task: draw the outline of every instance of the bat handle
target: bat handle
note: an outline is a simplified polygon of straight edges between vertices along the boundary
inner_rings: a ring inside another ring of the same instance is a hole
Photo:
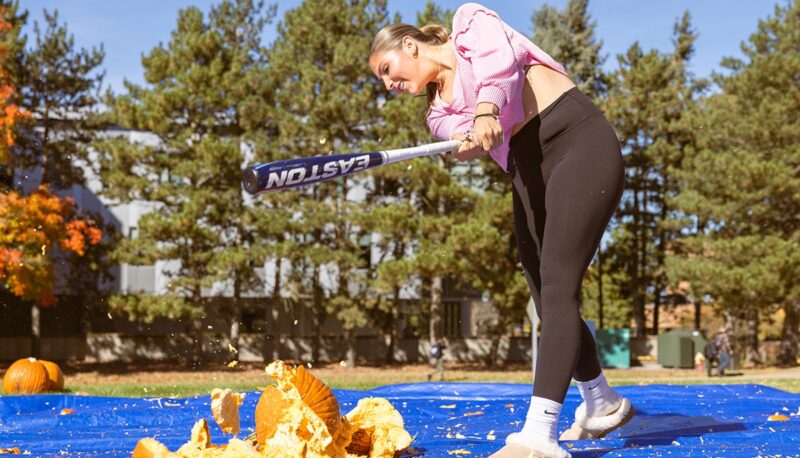
[[[385,164],[389,164],[417,157],[426,156],[431,156],[449,152],[458,148],[461,143],[459,140],[450,140],[408,148],[384,151],[381,152],[385,159]]]

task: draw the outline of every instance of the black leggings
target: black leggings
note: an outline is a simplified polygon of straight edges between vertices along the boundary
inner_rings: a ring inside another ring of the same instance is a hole
[[[579,303],[583,277],[598,247],[605,229],[620,200],[624,184],[624,168],[619,144],[615,132],[597,107],[576,87],[564,94],[529,122],[510,140],[509,173],[513,183],[513,205],[517,246],[524,273],[534,299],[542,330],[536,366],[533,395],[562,403],[572,377],[579,381],[591,380],[599,375],[601,370],[594,340],[585,322],[580,318]]]

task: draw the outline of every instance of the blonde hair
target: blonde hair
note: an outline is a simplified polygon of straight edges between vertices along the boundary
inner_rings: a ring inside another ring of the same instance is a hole
[[[396,23],[382,28],[374,37],[369,54],[370,59],[377,53],[385,52],[402,48],[402,41],[404,37],[408,36],[417,41],[431,45],[440,45],[445,43],[449,40],[450,30],[438,24],[429,24],[419,28],[411,25],[400,23]],[[437,93],[438,87],[436,82],[427,83],[426,90],[426,97],[428,106],[432,105]]]

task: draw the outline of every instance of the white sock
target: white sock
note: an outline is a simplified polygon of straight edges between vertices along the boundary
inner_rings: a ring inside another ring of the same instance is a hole
[[[586,405],[586,414],[589,416],[603,416],[608,414],[618,407],[621,400],[621,396],[611,388],[602,372],[599,376],[593,380],[582,382],[576,382],[580,393]]]
[[[525,423],[520,434],[524,437],[536,437],[546,442],[557,442],[558,423],[562,407],[562,404],[545,398],[532,396],[530,406],[527,414]]]

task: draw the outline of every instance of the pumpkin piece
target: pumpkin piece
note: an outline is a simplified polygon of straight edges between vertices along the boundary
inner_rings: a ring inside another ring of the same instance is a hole
[[[789,421],[789,418],[782,414],[776,413],[768,417],[768,421]]]
[[[132,454],[132,458],[161,458],[170,455],[170,451],[165,445],[153,438],[144,438],[139,440]]]
[[[396,452],[401,451],[409,447],[413,439],[405,429],[401,414],[393,407],[389,401],[383,398],[364,398],[358,401],[358,405],[344,417],[350,424],[353,430],[351,443],[345,449],[350,453],[361,455],[365,454],[372,458],[382,457],[391,458]]]
[[[319,456],[341,456],[345,453],[342,446],[339,451],[334,450],[335,446],[334,440],[324,422],[306,405],[302,401],[295,388],[287,394],[276,387],[268,387],[262,395],[256,409],[257,440],[266,456],[298,456],[308,458]]]
[[[330,388],[314,376],[303,366],[298,366],[293,381],[299,392],[304,403],[310,407],[325,423],[332,435],[336,435],[341,425],[341,415],[338,402]]]
[[[56,363],[45,360],[38,360],[46,369],[48,376],[48,385],[47,391],[58,392],[64,391],[64,376],[62,370]]]
[[[372,445],[372,431],[364,429],[357,429],[352,434],[351,440],[350,444],[346,447],[346,451],[351,454],[358,455],[369,456]]]
[[[196,422],[191,431],[190,441],[180,447],[176,453],[183,456],[194,456],[206,449],[214,447],[211,441],[208,425],[205,419],[201,419]]]
[[[276,380],[277,385],[284,391],[297,390],[303,402],[311,408],[329,428],[331,435],[336,435],[341,424],[341,415],[338,402],[329,387],[314,376],[303,366],[299,366],[295,369],[287,367],[282,361],[278,360],[270,364],[266,369],[267,374]]]
[[[41,393],[47,390],[49,386],[47,370],[36,358],[26,358],[17,360],[7,370],[3,378],[3,389],[5,393],[34,394]]]
[[[281,413],[290,409],[293,404],[276,386],[268,386],[262,393],[257,404],[255,412],[255,420],[257,444],[262,446],[267,439],[273,437],[277,430],[278,424],[281,419]]]
[[[216,447],[212,445],[207,448],[202,448],[202,444],[191,441],[184,445],[176,452],[170,452],[166,446],[151,437],[139,440],[131,458],[263,458],[263,455],[256,448],[249,444],[233,437],[228,444]],[[200,421],[193,429],[194,434]],[[281,455],[284,456],[293,456],[291,455]]]
[[[276,383],[263,391],[256,408],[255,417],[257,442],[266,456],[304,456],[308,458],[318,456],[337,457],[346,455],[344,448],[350,441],[351,430],[348,423],[341,417],[338,402],[330,389],[302,366],[295,369],[288,367],[281,361],[275,361],[266,368],[266,373],[275,379]],[[290,455],[286,455],[288,449],[292,451]]]
[[[235,438],[231,438],[227,445],[216,449],[222,451],[220,457],[241,458],[261,458],[263,456],[256,448],[244,441]]]
[[[235,393],[228,389],[223,390],[215,388],[211,394],[211,409],[215,420],[224,433],[235,435],[240,431],[240,425],[239,408],[243,401],[244,395],[239,393]]]

